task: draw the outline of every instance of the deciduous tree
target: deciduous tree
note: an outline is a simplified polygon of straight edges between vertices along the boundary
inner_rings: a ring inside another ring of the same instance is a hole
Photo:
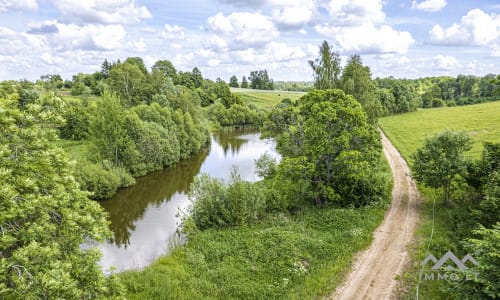
[[[437,188],[442,188],[443,192],[443,201],[445,205],[449,205],[450,200],[451,186],[453,180],[457,175],[464,176],[467,167],[464,153],[472,148],[472,140],[466,133],[447,130],[425,140],[423,147],[419,149],[412,156],[414,161],[413,176],[419,181],[430,187]]]
[[[97,203],[89,200],[86,193],[81,191],[72,176],[71,165],[66,153],[53,145],[57,142],[56,130],[46,125],[62,121],[52,112],[37,104],[30,104],[22,112],[17,109],[17,103],[0,97],[0,212],[0,299],[102,299],[119,295],[121,288],[114,276],[105,277],[98,264],[100,253],[97,248],[81,246],[86,242],[101,241],[110,234],[106,221],[105,214]]]

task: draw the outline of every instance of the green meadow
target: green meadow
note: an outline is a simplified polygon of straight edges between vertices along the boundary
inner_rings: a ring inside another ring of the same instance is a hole
[[[231,92],[232,92],[238,95],[243,99],[256,106],[260,108],[269,109],[273,106],[279,103],[282,99],[288,98],[294,101],[298,99],[306,93],[302,92],[284,91],[274,90],[270,91],[249,89],[237,88],[231,88]]]
[[[482,150],[482,142],[486,141],[493,142],[500,142],[500,101],[481,104],[456,107],[450,107],[430,109],[424,109],[414,112],[381,118],[379,121],[380,126],[383,130],[406,159],[420,147],[422,146],[425,138],[446,129],[461,130],[465,131],[471,136],[475,143],[469,154],[471,158],[478,158]]]

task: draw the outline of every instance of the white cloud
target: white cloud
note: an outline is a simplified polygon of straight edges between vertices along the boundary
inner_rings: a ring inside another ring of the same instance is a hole
[[[63,17],[72,22],[79,21],[86,23],[119,24],[126,24],[137,23],[145,19],[153,17],[147,7],[143,6],[138,6],[134,0],[115,0],[111,1],[89,0],[53,0],[54,6],[61,12]]]
[[[420,2],[413,0],[412,4],[412,8],[419,10],[432,12],[436,12],[439,11],[444,8],[447,4],[446,0],[427,0]]]
[[[338,25],[356,25],[368,23],[380,23],[385,21],[385,15],[382,9],[382,0],[373,0],[369,1],[361,0],[331,0],[328,5],[328,11],[333,20],[334,23]]]
[[[377,27],[370,23],[369,23],[358,26],[350,27],[341,27],[318,25],[315,28],[318,32],[335,40],[341,48],[343,52],[369,53],[373,54],[380,53],[398,53],[402,54],[407,53],[408,49],[414,42],[413,38],[409,32],[402,32],[394,30],[389,25],[384,25]]]
[[[453,70],[458,68],[461,67],[460,63],[457,61],[455,57],[451,56],[445,56],[440,54],[438,55],[433,57],[434,62],[433,64],[435,68],[442,70]]]
[[[208,66],[213,67],[219,66],[218,65],[222,62],[218,59],[209,59],[208,62]]]
[[[138,39],[140,40],[132,41],[132,45],[135,50],[139,52],[145,52],[146,50],[146,43],[145,43],[143,38]]]
[[[316,8],[315,1],[311,0],[298,0],[296,1],[287,1],[283,6],[278,6],[272,10],[272,21],[281,29],[287,30],[294,29],[300,29],[312,19],[314,12]]]
[[[48,37],[55,50],[60,51],[68,51],[77,49],[86,50],[114,50],[122,47],[122,41],[126,35],[126,31],[122,25],[96,25],[92,24],[83,26],[72,24],[63,24],[57,23],[58,32],[52,36]]]
[[[222,13],[220,13],[207,19],[206,30],[216,35],[210,37],[208,43],[219,48],[224,48],[228,47],[232,49],[261,46],[266,44],[279,36],[278,31],[269,17],[256,13],[236,12],[226,16]]]
[[[54,55],[48,52],[44,52],[40,57],[42,61],[49,65],[55,65],[60,63],[64,61],[64,58],[58,56],[54,56]]]
[[[328,11],[331,17],[331,22],[324,24],[319,24],[314,27],[317,32],[334,40],[342,52],[350,52],[379,54],[398,53],[406,53],[414,41],[410,33],[405,31],[397,31],[385,23],[385,14],[382,8],[382,0],[367,1],[359,0],[331,0],[328,5]]]
[[[14,10],[35,10],[39,7],[36,0],[0,0],[0,13],[9,12],[7,11]]]
[[[284,63],[292,61],[298,59],[302,59],[306,57],[305,52],[299,47],[290,47],[284,43],[278,42],[272,42],[262,49],[257,49],[251,48],[233,52],[233,58],[237,61],[245,64],[258,65],[264,65],[272,63]]]
[[[439,25],[435,25],[429,32],[431,42],[443,45],[464,45],[487,46],[494,46],[495,42],[499,42],[500,38],[500,16],[493,15],[489,15],[479,9],[474,9],[469,11],[466,15],[462,17],[459,24],[456,23],[447,28],[444,28]]]
[[[161,35],[164,39],[171,40],[181,40],[185,39],[185,32],[183,27],[177,25],[173,25],[165,24],[164,26],[164,30],[161,34]]]

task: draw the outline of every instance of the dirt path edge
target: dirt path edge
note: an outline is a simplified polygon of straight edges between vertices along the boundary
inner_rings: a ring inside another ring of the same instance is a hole
[[[375,230],[373,241],[369,248],[357,254],[351,270],[343,284],[342,283],[328,299],[397,299],[396,291],[398,282],[397,277],[402,275],[405,265],[410,262],[408,251],[408,245],[412,242],[413,236],[418,220],[419,193],[415,183],[410,176],[410,170],[406,162],[384,133],[380,131],[384,154],[392,170],[393,180],[392,203],[384,218],[382,224]]]

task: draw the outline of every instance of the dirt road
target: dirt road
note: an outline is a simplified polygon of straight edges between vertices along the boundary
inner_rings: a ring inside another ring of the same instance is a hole
[[[407,250],[407,245],[411,242],[418,218],[417,208],[419,199],[418,191],[414,182],[409,176],[409,168],[406,162],[385,135],[381,133],[384,153],[392,169],[394,184],[392,195],[392,204],[384,219],[383,223],[376,229],[371,247],[357,255],[351,272],[344,283],[340,285],[330,299],[395,299],[396,286],[398,282],[395,277],[402,274],[404,265],[409,261]]]

